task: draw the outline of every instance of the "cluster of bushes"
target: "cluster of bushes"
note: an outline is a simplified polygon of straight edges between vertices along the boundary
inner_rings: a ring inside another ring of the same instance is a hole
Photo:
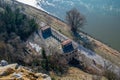
[[[8,61],[9,62],[14,63],[12,62],[17,62],[21,64],[22,64],[25,57],[25,45],[24,41],[26,41],[29,36],[35,31],[36,31],[38,26],[37,25],[35,22],[35,20],[33,19],[28,18],[25,14],[21,13],[21,9],[12,7],[6,3],[0,1],[0,59],[4,59]]]
[[[7,5],[4,9],[4,12],[1,12],[0,15],[0,24],[1,22],[0,27],[0,34],[4,34],[5,35],[4,38],[6,41],[10,38],[8,37],[12,37],[8,35],[12,34],[10,33],[14,33],[22,39],[20,40],[26,40],[31,34],[32,33],[37,29],[37,24],[36,24],[34,19],[28,19],[26,15],[21,13],[20,14],[20,9],[17,9],[13,10],[8,6]]]
[[[58,74],[62,74],[66,72],[67,72],[68,66],[67,61],[63,55],[58,53],[59,52],[55,52],[54,54],[47,56],[46,56],[44,52],[43,54],[43,58],[45,61],[42,66],[43,66],[44,69],[48,71],[53,71]]]
[[[68,65],[66,60],[65,57],[62,57],[64,56],[56,52],[55,54],[50,55],[46,55],[46,53],[44,49],[42,52],[42,55],[36,56],[33,57],[35,58],[30,58],[34,60],[28,61],[29,66],[33,66],[31,67],[35,69],[34,70],[36,69],[36,71],[42,71],[47,73],[51,71],[52,71],[57,74],[60,75],[66,73],[68,69]],[[29,57],[31,57],[30,54]]]

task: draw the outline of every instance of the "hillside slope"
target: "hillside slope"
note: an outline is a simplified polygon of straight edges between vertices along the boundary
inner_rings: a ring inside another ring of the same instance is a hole
[[[71,32],[69,28],[65,23],[61,21],[57,18],[49,14],[35,8],[34,7],[23,4],[16,2],[17,5],[18,3],[17,7],[21,8],[24,14],[26,14],[28,17],[36,19],[36,20],[39,25],[39,29],[41,26],[41,22],[47,23],[48,24],[52,27],[60,32],[65,35],[72,39],[73,39],[72,33]],[[58,76],[54,75],[52,76],[56,78],[56,79],[60,79],[61,78],[63,80],[67,78],[68,79],[73,78],[71,79],[76,80],[77,77],[78,79],[79,80],[80,78],[84,79],[88,79],[85,77],[87,77],[91,80],[92,80],[94,75],[91,75],[81,71],[80,69],[75,68],[71,68],[67,71],[69,72],[67,73],[61,77],[62,76]],[[104,48],[108,46],[103,46],[103,49],[105,49],[107,48]],[[97,46],[98,42],[94,40],[96,43]],[[110,53],[111,57],[114,55]],[[90,39],[92,39],[91,36]],[[117,58],[118,60],[120,59],[118,58]],[[101,44],[103,43],[98,43]],[[105,53],[100,53],[103,54]],[[97,49],[99,49],[98,47]],[[105,50],[101,50],[103,51]]]
[[[25,13],[29,15],[29,16],[33,16],[36,20],[37,18],[39,25],[41,21],[42,22],[48,23],[51,27],[52,27],[57,30],[61,33],[72,39],[74,39],[74,38],[71,31],[70,30],[69,26],[67,24],[56,17],[53,16],[39,9],[37,9],[31,6],[24,4],[19,3],[19,6],[23,6],[21,7],[25,9]],[[80,32],[80,34],[87,36],[93,44],[94,45],[95,45],[94,49],[96,53],[103,57],[104,58],[110,61],[118,66],[120,66],[120,52],[117,52],[119,51],[113,49],[105,44],[99,41],[87,34],[83,32]]]

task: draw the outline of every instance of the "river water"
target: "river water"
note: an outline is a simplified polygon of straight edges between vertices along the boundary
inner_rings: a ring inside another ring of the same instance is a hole
[[[77,8],[81,13],[82,14],[86,17],[87,22],[82,29],[82,30],[91,35],[97,39],[101,41],[115,49],[119,51],[120,51],[120,0],[40,0],[40,6],[46,11],[50,13],[55,16],[59,17],[60,19],[65,20],[66,11],[70,10],[72,8]]]

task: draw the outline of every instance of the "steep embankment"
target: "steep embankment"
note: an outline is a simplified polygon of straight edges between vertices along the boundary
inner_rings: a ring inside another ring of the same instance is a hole
[[[30,16],[32,16],[36,19],[37,19],[38,24],[40,22],[44,22],[50,24],[50,26],[57,30],[63,34],[67,36],[72,39],[73,39],[72,33],[71,32],[67,24],[62,21],[56,17],[53,16],[41,10],[28,5],[19,3],[19,6],[21,6],[25,9],[24,12]],[[117,51],[106,45],[99,41],[95,39],[90,36],[87,35],[87,37],[96,45],[95,48],[95,52],[100,55],[104,58],[109,60],[115,64],[119,66],[120,66],[120,62],[119,64],[120,60],[120,53]],[[81,34],[85,35],[87,34],[82,33]]]

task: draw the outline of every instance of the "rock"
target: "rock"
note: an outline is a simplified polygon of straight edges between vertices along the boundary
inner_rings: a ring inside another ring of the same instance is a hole
[[[29,68],[21,66],[19,66],[16,64],[10,64],[6,66],[1,66],[0,69],[0,80],[51,80],[51,77],[46,74],[40,73],[36,73],[29,69]]]
[[[9,64],[11,65],[4,66],[0,66],[0,72],[3,71],[4,71],[8,68],[17,69],[18,65],[19,64]]]
[[[13,74],[12,78],[13,77],[16,79],[22,79],[23,75],[22,77],[22,73],[15,73],[17,72],[13,73]]]
[[[8,62],[5,60],[1,60],[0,64],[2,65],[0,66],[4,66],[8,65]]]
[[[11,74],[14,73],[15,70],[11,68],[7,68],[7,69],[1,72],[0,75],[1,76],[6,76]]]
[[[36,73],[35,76],[38,77],[42,75],[42,73]]]
[[[23,66],[19,66],[18,64],[9,64],[8,66],[8,62],[4,60],[1,60],[0,64],[1,62],[0,71],[0,80],[17,80],[15,79],[20,80],[51,80],[51,77],[46,74],[41,73],[37,73],[33,72],[33,70]]]

